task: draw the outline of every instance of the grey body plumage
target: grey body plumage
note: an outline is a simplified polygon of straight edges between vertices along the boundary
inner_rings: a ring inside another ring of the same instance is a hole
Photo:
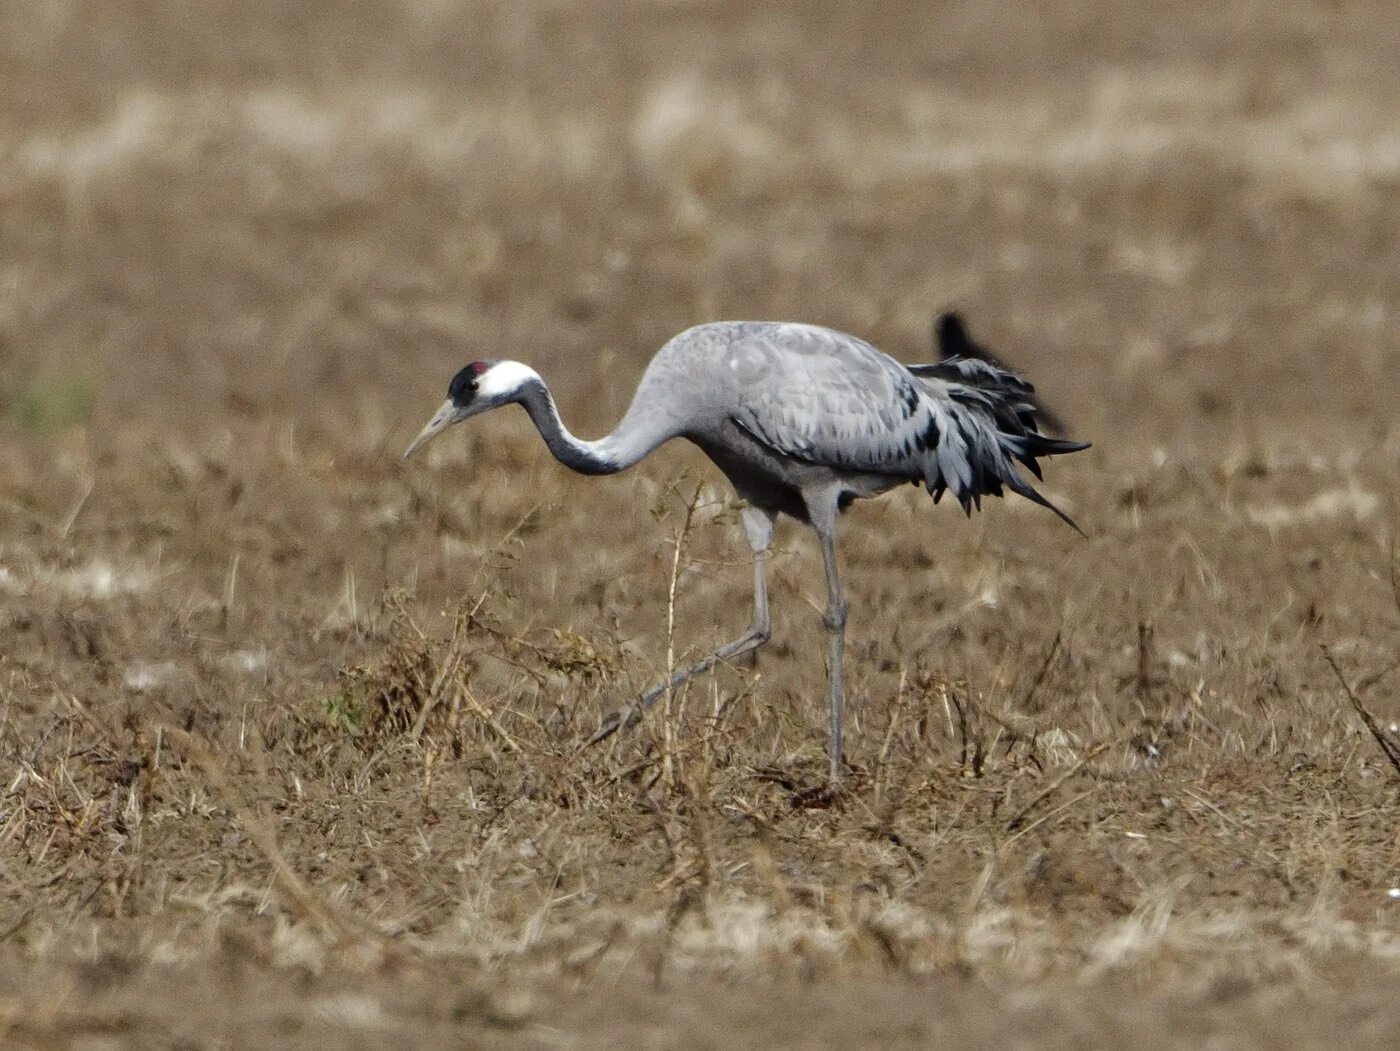
[[[579,441],[564,428],[549,390],[533,369],[514,361],[474,362],[452,381],[449,398],[408,450],[409,454],[451,424],[503,404],[522,404],[556,458],[576,471],[600,474],[622,471],[671,438],[687,438],[707,454],[745,500],[744,527],[755,558],[755,619],[743,636],[644,695],[637,704],[609,718],[594,737],[595,741],[630,723],[667,688],[762,644],[769,636],[765,565],[775,519],[780,512],[810,525],[821,539],[828,587],[829,778],[840,776],[843,693],[842,659],[846,605],[837,570],[834,542],[836,517],[852,500],[876,495],[902,484],[920,484],[937,498],[950,491],[968,513],[982,498],[1009,489],[1050,508],[1073,527],[1071,519],[1041,496],[1018,472],[1017,461],[1039,477],[1038,458],[1085,449],[1085,444],[1047,437],[1037,431],[1033,387],[1003,367],[973,358],[954,357],[932,365],[904,366],[861,339],[819,326],[769,322],[717,322],[694,327],[673,338],[657,352],[643,374],[629,409],[612,433],[596,442]]]

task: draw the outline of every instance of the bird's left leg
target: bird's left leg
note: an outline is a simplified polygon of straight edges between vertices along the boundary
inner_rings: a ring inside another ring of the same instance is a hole
[[[828,592],[828,604],[822,620],[828,635],[829,729],[828,748],[828,785],[834,787],[839,779],[842,761],[843,720],[845,703],[844,682],[844,639],[847,616],[847,603],[839,577],[835,540],[835,513],[829,517],[813,515],[813,523],[821,541]]]
[[[606,717],[596,732],[586,743],[592,745],[610,736],[617,730],[635,725],[643,713],[670,690],[709,670],[716,664],[730,661],[763,645],[771,637],[766,571],[774,525],[774,513],[747,504],[741,511],[741,518],[754,560],[754,621],[742,635],[699,662],[676,672],[667,680],[646,691],[637,702]]]

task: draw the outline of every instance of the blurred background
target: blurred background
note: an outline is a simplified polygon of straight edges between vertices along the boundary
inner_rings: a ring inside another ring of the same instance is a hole
[[[21,431],[88,416],[107,428],[139,421],[180,428],[277,414],[398,439],[461,363],[482,356],[521,356],[556,382],[566,415],[587,433],[612,425],[647,357],[671,334],[704,319],[767,318],[815,321],[857,333],[904,359],[927,356],[931,312],[954,305],[1089,435],[1107,444],[1217,442],[1239,433],[1373,436],[1395,400],[1400,217],[1399,16],[1383,2],[1141,4],[1060,0],[1032,5],[665,2],[104,3],[55,1],[8,6],[0,55],[0,388]]]

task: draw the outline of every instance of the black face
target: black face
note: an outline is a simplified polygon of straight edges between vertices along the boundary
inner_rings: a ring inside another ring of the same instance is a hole
[[[458,407],[465,407],[475,400],[479,378],[490,368],[491,362],[476,361],[466,366],[457,373],[449,384],[448,395],[451,401]]]

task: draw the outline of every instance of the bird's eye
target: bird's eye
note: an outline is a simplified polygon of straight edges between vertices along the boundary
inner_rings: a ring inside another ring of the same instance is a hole
[[[468,404],[476,397],[478,380],[484,369],[479,362],[475,362],[460,370],[454,377],[449,386],[448,393],[451,400],[460,406]]]

